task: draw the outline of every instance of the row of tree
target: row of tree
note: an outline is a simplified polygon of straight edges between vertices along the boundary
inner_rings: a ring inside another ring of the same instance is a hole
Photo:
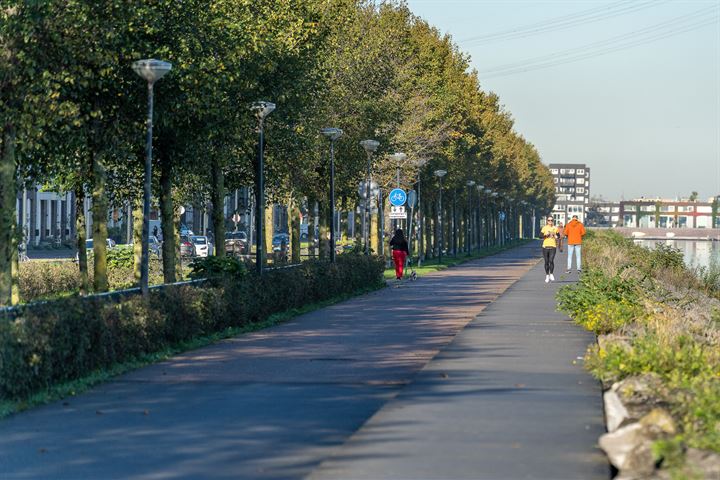
[[[405,151],[403,183],[407,186],[439,167],[448,171],[444,186],[462,191],[470,178],[542,210],[553,203],[553,183],[534,146],[513,130],[513,121],[494,94],[482,91],[477,75],[451,39],[411,13],[404,3],[351,0],[157,0],[151,2],[75,0],[8,0],[0,8],[0,304],[11,303],[17,270],[18,229],[15,219],[17,191],[24,184],[39,183],[58,191],[73,191],[79,206],[87,196],[92,196],[94,291],[107,290],[105,239],[109,206],[136,204],[135,219],[141,218],[146,87],[130,68],[134,60],[153,57],[172,62],[173,70],[156,85],[153,193],[159,200],[164,237],[173,238],[180,203],[211,202],[215,238],[222,241],[225,225],[222,205],[227,191],[254,183],[256,121],[247,107],[255,100],[272,100],[279,108],[266,120],[266,195],[296,212],[303,203],[319,204],[324,219],[329,211],[327,143],[318,130],[330,126],[344,129],[336,154],[336,196],[338,205],[350,210],[358,201],[357,189],[365,174],[367,158],[358,141],[370,138],[381,142],[373,163],[373,176],[384,187],[394,182],[396,165],[387,155],[396,151]],[[175,243],[166,241],[163,246],[163,272],[166,283],[177,280]],[[88,291],[82,208],[77,208],[77,232],[84,291]],[[423,193],[426,199],[436,198],[437,186],[429,182]]]

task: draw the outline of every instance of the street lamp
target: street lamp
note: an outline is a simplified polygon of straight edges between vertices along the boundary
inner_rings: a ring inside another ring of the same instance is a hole
[[[256,257],[256,270],[258,275],[262,275],[265,259],[264,234],[265,230],[264,221],[265,200],[264,189],[264,119],[277,108],[274,103],[263,101],[257,101],[252,104],[250,109],[255,115],[258,122],[258,147],[256,177]]]
[[[323,128],[320,132],[329,139],[330,143],[330,194],[331,216],[330,247],[331,245],[330,254],[331,263],[335,263],[335,207],[334,184],[334,143],[342,136],[343,132],[340,128]]]
[[[423,259],[423,222],[423,216],[420,203],[421,197],[420,193],[421,187],[421,171],[428,161],[427,159],[419,158],[414,161],[414,165],[417,169],[417,197],[416,201],[417,205],[416,208],[418,219],[418,266],[420,266]],[[410,230],[409,235],[413,234]]]
[[[365,247],[365,254],[369,255],[370,248],[369,243],[370,206],[371,190],[372,179],[371,172],[371,164],[372,156],[379,146],[379,141],[370,139],[360,141],[360,144],[364,149],[367,155],[367,169],[366,182],[364,191],[365,209],[363,217],[363,239]]]
[[[447,174],[446,170],[439,169],[434,171],[434,175],[439,178],[439,203],[438,214],[439,236],[438,240],[439,248],[439,264],[443,263],[442,262],[443,235],[442,214],[442,181],[443,177]]]
[[[406,159],[407,155],[406,154],[401,152],[398,152],[391,155],[391,157],[396,163],[396,176],[397,188],[400,188],[400,163]]]
[[[468,187],[468,208],[466,218],[466,227],[465,244],[467,254],[469,255],[471,254],[470,239],[470,224],[472,204],[472,199],[471,201],[472,193],[472,187],[477,183],[473,180],[469,180],[465,183]]]
[[[154,95],[154,83],[170,71],[172,67],[172,63],[154,59],[145,59],[133,62],[132,67],[135,72],[148,83],[148,92],[147,132],[146,145],[146,154],[144,174],[144,192],[141,259],[141,275],[140,284],[142,295],[147,296],[149,289],[149,271],[148,267],[149,257],[149,225],[151,194],[152,162],[152,139]]]

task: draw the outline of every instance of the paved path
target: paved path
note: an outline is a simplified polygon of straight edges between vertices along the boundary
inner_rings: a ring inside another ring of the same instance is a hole
[[[599,436],[604,432],[600,386],[582,370],[582,355],[593,338],[555,311],[554,294],[561,284],[576,280],[576,274],[559,277],[556,284],[545,285],[543,265],[538,264],[476,318],[416,376],[413,382],[376,414],[335,454],[309,477],[314,480],[335,479],[484,479],[489,480],[516,479],[588,480],[609,478],[609,468],[603,454],[594,447]]]
[[[501,469],[503,457],[507,464],[528,463],[531,478],[592,478],[604,468],[603,458],[592,453],[601,428],[600,389],[571,361],[592,340],[553,311],[552,287],[538,282],[537,271],[514,287],[457,337],[470,320],[537,262],[537,247],[525,247],[424,277],[413,284],[387,289],[296,318],[281,326],[226,341],[132,373],[75,398],[53,404],[0,421],[0,479],[226,479],[345,478],[516,478],[509,476],[482,477],[477,462],[495,458],[495,468]],[[540,466],[570,460],[569,465],[583,467],[588,476],[545,476]],[[460,458],[442,460],[451,445],[467,444]],[[449,467],[440,471],[425,468],[429,454]],[[379,455],[368,459],[366,449],[378,441]],[[521,409],[531,418],[532,429],[521,421]],[[517,304],[518,311],[511,313],[501,304]],[[558,448],[571,448],[567,456],[557,456]],[[553,431],[559,418],[564,428]]]

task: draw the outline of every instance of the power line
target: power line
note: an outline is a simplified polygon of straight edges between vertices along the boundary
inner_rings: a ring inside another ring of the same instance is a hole
[[[547,60],[552,60],[561,57],[571,56],[588,51],[592,51],[597,48],[623,42],[625,40],[641,37],[649,34],[666,32],[691,21],[696,21],[709,13],[717,13],[717,6],[710,6],[694,12],[637,30],[596,42],[549,54],[525,59],[520,61],[499,65],[495,67],[482,70],[483,74],[489,74],[519,67],[526,67],[536,63],[541,63]]]
[[[486,75],[480,74],[480,79],[488,79],[501,77],[543,69],[596,57],[623,50],[645,44],[650,43],[715,24],[716,26],[720,17],[705,19],[689,25],[664,32],[660,32],[651,36],[604,49],[577,55],[573,57],[551,61],[530,66],[521,66],[513,69],[509,69]]]
[[[460,43],[479,46],[502,41],[513,40],[571,28],[623,15],[627,15],[648,8],[657,6],[665,1],[651,1],[635,4],[630,4],[626,2],[619,2],[603,7],[587,10],[574,15],[570,15],[532,24],[501,32],[469,38],[462,41]],[[602,10],[599,14],[597,10]]]
[[[626,4],[626,0],[621,0],[612,4],[593,8],[572,14],[553,18],[534,23],[512,28],[507,30],[499,31],[494,33],[472,37],[462,40],[462,42],[469,41],[489,39],[516,33],[536,28],[554,24],[558,22],[570,20],[579,17],[590,15],[602,11],[607,11]]]

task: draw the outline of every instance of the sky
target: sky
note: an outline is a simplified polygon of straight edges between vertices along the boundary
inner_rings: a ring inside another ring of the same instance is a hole
[[[591,195],[616,200],[644,197],[684,198],[696,190],[702,200],[720,193],[720,0],[687,1],[669,0],[543,1],[511,0],[406,0],[411,11],[453,38],[459,49],[470,56],[472,68],[478,71],[482,90],[495,92],[515,121],[515,130],[538,148],[544,163],[586,163],[591,169]]]

